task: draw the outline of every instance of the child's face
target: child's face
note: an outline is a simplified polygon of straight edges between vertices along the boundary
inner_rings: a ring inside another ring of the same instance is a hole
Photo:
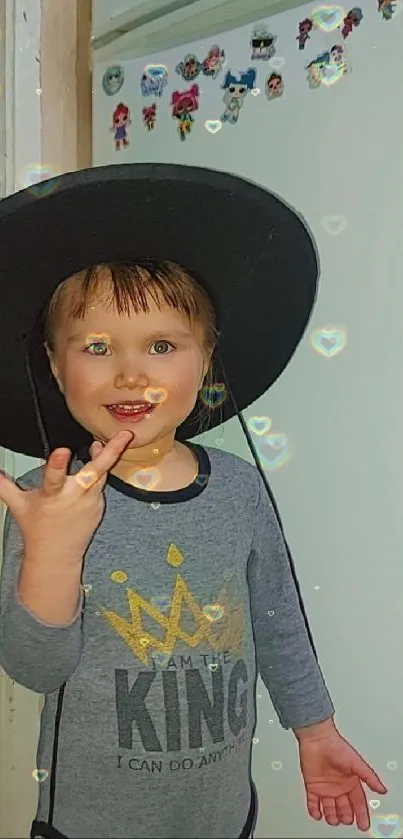
[[[54,356],[49,354],[52,370],[64,395],[69,410],[77,422],[99,440],[107,441],[117,432],[127,428],[136,434],[129,448],[137,449],[164,441],[165,445],[174,437],[176,429],[192,412],[210,360],[203,355],[201,326],[191,327],[184,316],[164,304],[160,310],[151,299],[149,313],[131,313],[130,317],[118,314],[113,308],[101,303],[96,303],[90,307],[84,320],[68,319],[63,321],[57,333]],[[150,416],[134,423],[123,423],[113,417],[105,406],[131,400],[143,400],[148,388],[164,393],[164,400],[155,407]]]

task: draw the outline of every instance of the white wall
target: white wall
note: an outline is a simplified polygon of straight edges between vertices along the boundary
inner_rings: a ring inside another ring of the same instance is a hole
[[[112,0],[93,0],[93,31],[96,32],[96,30],[117,16],[133,8],[142,4],[145,0]]]
[[[285,433],[294,454],[281,469],[268,471],[294,555],[321,662],[336,706],[338,725],[383,777],[390,790],[386,800],[372,806],[373,835],[382,836],[382,813],[403,814],[402,794],[403,769],[401,624],[403,579],[401,548],[403,541],[402,493],[403,403],[400,392],[403,357],[402,323],[403,135],[402,83],[403,77],[403,3],[389,23],[382,20],[376,2],[363,2],[364,20],[345,42],[350,71],[333,86],[309,89],[303,65],[342,38],[316,31],[301,53],[296,42],[298,22],[313,12],[314,3],[266,21],[278,38],[277,57],[283,57],[284,97],[268,103],[263,91],[269,68],[262,62],[257,64],[260,95],[247,98],[237,126],[224,125],[214,136],[203,127],[206,120],[218,119],[223,109],[220,82],[200,77],[201,103],[193,133],[181,144],[169,106],[170,93],[188,86],[173,70],[187,51],[203,57],[212,42],[203,42],[124,63],[126,81],[120,93],[108,98],[102,91],[101,79],[107,65],[95,63],[94,94],[94,165],[133,161],[170,162],[207,166],[238,173],[267,186],[301,211],[316,236],[322,263],[320,294],[309,331],[285,376],[245,414],[271,417],[274,430]],[[281,730],[267,695],[262,688],[254,769],[261,800],[257,836],[320,837],[335,835],[330,827],[316,824],[305,815],[296,747],[291,735]],[[142,99],[139,82],[144,63],[164,63],[170,68],[170,83],[159,103],[156,130],[149,134],[141,122],[141,108],[154,100]],[[235,70],[250,66],[250,26],[214,39],[226,50],[229,67]],[[348,341],[343,351],[331,358],[314,351],[309,336],[329,324],[344,328]],[[235,419],[224,428],[204,436],[204,441],[252,459],[239,426]],[[130,147],[117,153],[110,130],[112,110],[120,100],[131,108]],[[340,232],[326,232],[324,218],[343,216]],[[358,836],[354,827],[337,828],[339,838]],[[281,771],[272,770],[272,761],[281,761]],[[400,826],[392,836],[403,836],[403,817]],[[120,63],[118,54],[108,64]]]

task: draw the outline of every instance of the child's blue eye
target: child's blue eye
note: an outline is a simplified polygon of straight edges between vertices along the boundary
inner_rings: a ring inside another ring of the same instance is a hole
[[[95,350],[92,354],[92,352],[89,354],[101,355],[104,353],[100,352],[108,347],[107,346],[104,342],[93,342],[89,344],[88,344],[84,351],[86,351],[93,347],[98,348],[100,348],[100,351]]]
[[[164,340],[161,340],[154,342],[155,343],[151,346],[157,347],[163,345],[169,346],[172,348],[174,348],[172,344],[169,342]],[[157,351],[156,354],[158,354],[163,355],[168,353],[166,353]]]

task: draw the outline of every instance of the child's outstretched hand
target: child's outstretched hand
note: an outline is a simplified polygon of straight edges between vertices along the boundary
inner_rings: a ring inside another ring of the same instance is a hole
[[[53,561],[57,558],[67,562],[81,561],[94,533],[102,518],[105,503],[103,492],[109,470],[114,466],[121,455],[133,438],[133,433],[129,431],[118,432],[105,446],[95,441],[90,448],[91,460],[76,475],[68,476],[67,469],[71,456],[70,449],[56,449],[49,457],[45,467],[42,488],[23,491],[9,478],[0,475],[0,500],[9,507],[23,534],[25,555],[35,557],[46,557]]]
[[[373,770],[336,729],[321,738],[305,738],[299,741],[300,763],[306,792],[307,808],[311,817],[319,822],[323,816],[330,826],[357,824],[358,829],[365,832],[370,828],[370,817],[366,798],[362,785],[363,781],[372,791],[381,795],[386,793],[387,789]]]

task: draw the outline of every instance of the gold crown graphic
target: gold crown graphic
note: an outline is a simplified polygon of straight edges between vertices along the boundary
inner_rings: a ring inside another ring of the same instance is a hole
[[[174,652],[177,641],[181,641],[189,647],[194,649],[200,645],[208,646],[214,651],[238,651],[242,649],[244,636],[244,613],[242,605],[236,603],[230,598],[227,585],[219,592],[216,603],[206,607],[200,607],[184,579],[178,572],[174,585],[170,611],[166,614],[144,598],[133,588],[127,588],[127,595],[130,614],[130,621],[102,605],[101,612],[115,631],[125,642],[132,652],[144,665],[148,666],[150,653],[154,651],[169,656]],[[143,627],[142,616],[143,612],[152,618],[165,632],[163,639],[154,636]],[[172,542],[168,548],[166,561],[172,566],[178,568],[184,561],[183,554]],[[181,628],[182,613],[186,609],[190,613],[195,624],[195,631],[190,633]]]

